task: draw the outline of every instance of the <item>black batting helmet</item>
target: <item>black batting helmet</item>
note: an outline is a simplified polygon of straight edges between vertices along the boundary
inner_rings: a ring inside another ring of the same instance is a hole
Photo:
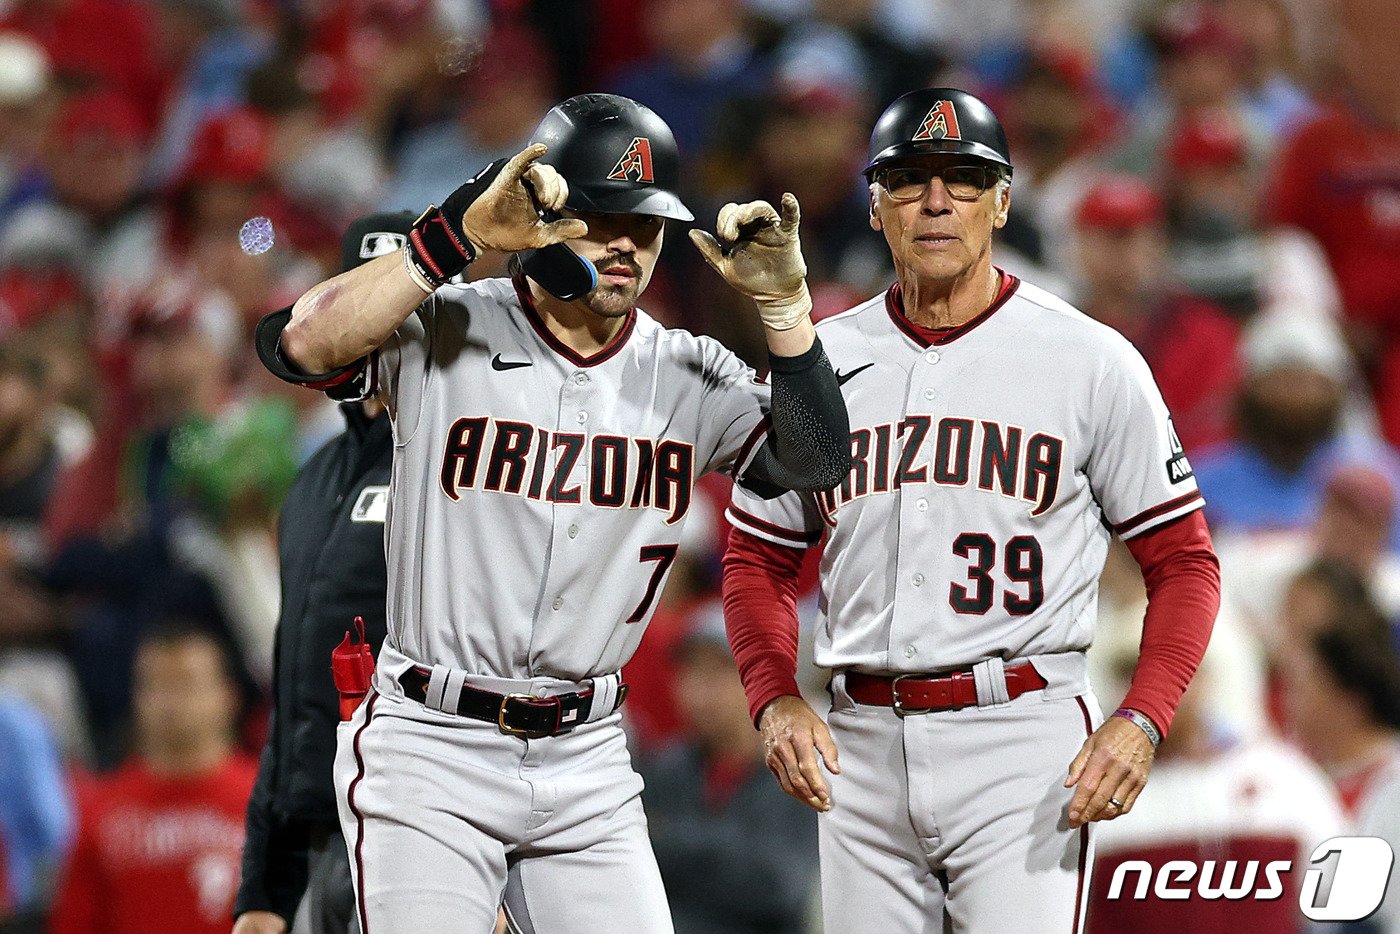
[[[982,100],[965,91],[952,88],[928,88],[906,93],[889,105],[878,119],[870,139],[869,160],[863,173],[869,181],[880,163],[913,155],[941,153],[960,153],[1002,166],[1006,178],[1011,176],[1012,168],[1007,138],[996,116]]]
[[[550,150],[539,160],[554,167],[569,185],[568,207],[578,212],[644,214],[685,221],[695,219],[676,193],[680,180],[679,157],[675,139],[668,125],[649,108],[628,98],[612,94],[592,93],[570,98],[549,110],[532,136],[532,141],[545,143]]]

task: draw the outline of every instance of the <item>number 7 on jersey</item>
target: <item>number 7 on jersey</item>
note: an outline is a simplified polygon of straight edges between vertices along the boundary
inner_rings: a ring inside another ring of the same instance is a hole
[[[645,618],[671,565],[674,561],[678,551],[678,544],[662,544],[641,546],[639,560],[643,562],[652,561],[656,563],[643,598],[626,622],[635,623]]]

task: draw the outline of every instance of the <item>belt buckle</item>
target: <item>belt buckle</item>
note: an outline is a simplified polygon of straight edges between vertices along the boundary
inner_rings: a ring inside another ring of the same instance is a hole
[[[541,699],[530,694],[520,693],[510,693],[502,696],[502,700],[498,711],[497,724],[502,733],[520,737],[524,739],[539,739],[552,735],[547,731],[541,731],[515,727],[509,725],[505,722],[509,701],[516,700],[531,703],[538,703]]]
[[[891,685],[892,701],[894,711],[901,719],[911,715],[925,714],[931,711],[933,707],[913,708],[905,707],[901,702],[899,692],[899,683],[908,678],[914,677],[913,673],[894,677]]]

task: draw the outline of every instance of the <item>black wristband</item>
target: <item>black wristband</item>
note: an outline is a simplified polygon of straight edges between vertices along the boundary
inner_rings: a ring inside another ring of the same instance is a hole
[[[405,248],[405,259],[427,285],[435,289],[462,272],[475,257],[475,251],[465,237],[459,237],[448,223],[443,211],[434,205],[429,207],[413,224]]]
[[[464,270],[476,257],[476,252],[462,227],[462,219],[467,209],[486,190],[509,160],[501,159],[490,164],[450,194],[440,207],[430,206],[412,225],[405,248],[405,259],[411,270],[431,288],[439,287]]]

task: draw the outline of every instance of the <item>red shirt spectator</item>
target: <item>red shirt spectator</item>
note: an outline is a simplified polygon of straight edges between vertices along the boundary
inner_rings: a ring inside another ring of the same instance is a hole
[[[1368,356],[1376,383],[1377,402],[1385,434],[1393,442],[1400,440],[1400,279],[1393,274],[1400,261],[1400,128],[1371,121],[1353,109],[1335,106],[1297,132],[1287,143],[1279,159],[1277,174],[1270,199],[1275,221],[1308,231],[1319,241],[1336,275],[1352,337]]]
[[[1150,366],[1172,415],[1176,431],[1188,451],[1199,450],[1232,436],[1233,399],[1240,380],[1238,323],[1211,301],[1180,293],[1170,285],[1162,201],[1149,185],[1130,176],[1110,175],[1094,183],[1080,204],[1075,219],[1078,248],[1076,276],[1082,288],[1080,306],[1092,317],[1116,329],[1136,345]]]
[[[58,74],[78,85],[111,88],[137,102],[147,131],[156,126],[166,84],[156,62],[152,16],[146,4],[113,0],[61,0],[41,3],[20,1],[0,17],[0,31],[23,32],[44,48]]]
[[[110,780],[97,785],[81,803],[78,836],[59,885],[51,929],[54,934],[139,934],[180,931],[184,934],[227,934],[237,882],[244,835],[244,814],[256,774],[256,762],[236,755],[200,775],[169,777],[156,774],[142,761],[131,762]]]
[[[1400,147],[1400,129],[1374,124],[1347,108],[1333,107],[1293,135],[1280,155],[1273,193],[1270,201],[1276,221],[1307,230],[1318,239],[1336,272],[1348,317],[1393,329],[1400,326],[1400,282],[1392,272],[1400,262]]]
[[[53,934],[222,934],[228,931],[239,877],[246,808],[256,776],[256,763],[235,753],[231,740],[239,705],[223,644],[192,621],[164,620],[147,633],[137,653],[134,698],[137,755],[116,774],[78,782],[79,822],[77,837],[62,872],[50,929]]]

